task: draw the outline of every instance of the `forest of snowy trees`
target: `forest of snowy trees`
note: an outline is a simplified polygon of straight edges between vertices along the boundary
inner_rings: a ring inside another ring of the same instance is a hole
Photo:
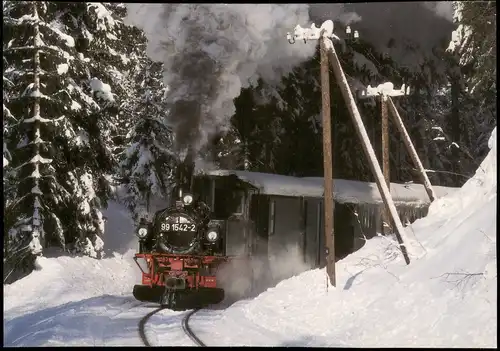
[[[17,279],[33,269],[34,257],[52,246],[69,253],[101,257],[105,243],[102,238],[105,224],[102,211],[110,200],[119,200],[129,208],[134,219],[147,210],[151,197],[165,195],[173,184],[173,175],[178,159],[172,127],[167,121],[171,111],[162,63],[152,61],[146,51],[147,39],[140,29],[125,23],[127,8],[121,3],[3,1],[3,176],[4,198],[4,283]],[[403,82],[412,87],[411,94],[396,101],[432,183],[439,185],[460,186],[474,173],[487,151],[488,138],[496,122],[496,3],[492,1],[454,3],[454,29],[447,41],[433,48],[434,60],[426,60],[416,68],[409,69],[362,37],[344,43],[345,47],[337,51],[351,85],[375,85],[391,80],[398,88]],[[322,146],[320,117],[319,56],[317,51],[313,57],[297,66],[276,85],[260,80],[253,86],[243,89],[234,102],[236,109],[227,132],[218,134],[201,152],[207,162],[218,167],[302,176],[322,176]],[[334,178],[373,181],[339,90],[331,74]],[[418,179],[398,134],[391,134],[391,181],[404,182]],[[358,101],[360,110],[375,149],[380,150],[379,106],[372,101]]]

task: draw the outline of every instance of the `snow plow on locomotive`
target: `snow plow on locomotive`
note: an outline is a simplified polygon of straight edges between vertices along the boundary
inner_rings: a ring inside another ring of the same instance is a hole
[[[183,192],[182,188],[178,188],[175,192],[175,198],[173,205],[156,213],[149,224],[143,219],[137,230],[137,235],[139,239],[139,252],[135,255],[134,259],[142,272],[142,284],[134,286],[133,293],[136,300],[158,303],[173,309],[183,309],[200,307],[221,302],[224,298],[224,290],[218,287],[216,273],[221,264],[228,261],[228,257],[224,255],[223,241],[221,235],[224,231],[224,221],[210,219],[210,210],[206,204],[201,201],[195,201],[192,194]],[[139,259],[146,263],[145,270],[139,263]]]

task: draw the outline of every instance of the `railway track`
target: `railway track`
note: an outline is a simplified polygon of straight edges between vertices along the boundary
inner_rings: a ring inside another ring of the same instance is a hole
[[[201,309],[193,309],[184,315],[182,321],[182,328],[186,335],[198,346],[203,347],[207,347],[196,335],[192,330],[189,325],[189,320],[196,312]],[[146,315],[140,320],[139,325],[139,335],[144,345],[150,347],[155,345],[151,345],[146,336],[145,327],[149,319],[156,314],[168,307],[159,307]]]
[[[194,309],[186,314],[183,319],[182,322],[182,326],[185,333],[189,336],[191,340],[199,346],[202,347],[206,347],[206,346],[195,334],[192,330],[189,325],[189,318],[201,309]]]

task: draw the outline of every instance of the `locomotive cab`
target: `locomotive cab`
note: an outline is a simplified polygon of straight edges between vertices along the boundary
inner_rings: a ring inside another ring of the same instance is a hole
[[[243,182],[235,176],[220,177],[214,176],[199,176],[195,178],[193,183],[194,193],[198,194],[199,198],[211,208],[211,217],[213,222],[218,224],[222,231],[221,240],[222,249],[225,255],[230,256],[238,256],[251,254],[248,237],[249,239],[252,232],[252,224],[249,220],[249,200],[254,189],[249,186],[249,184]]]

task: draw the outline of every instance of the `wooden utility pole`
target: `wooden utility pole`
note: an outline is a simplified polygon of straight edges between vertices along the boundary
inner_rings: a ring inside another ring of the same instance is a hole
[[[411,158],[414,164],[417,169],[423,185],[432,203],[436,198],[435,194],[429,179],[413,144],[395,105],[390,97],[388,97],[388,104],[393,120],[398,130],[403,137],[404,144],[405,144],[407,151]]]
[[[385,94],[381,94],[380,97],[381,114],[382,126],[382,165],[384,177],[387,185],[390,191],[390,163],[389,130],[389,124],[387,106],[387,97]],[[383,212],[382,219],[383,217],[382,233],[386,235],[392,232],[391,227],[391,222],[387,207],[383,207]]]
[[[381,106],[382,136],[382,154],[383,172],[387,185],[390,191],[390,176],[389,129],[388,104],[394,117],[394,121],[397,126],[399,131],[402,135],[409,154],[411,155],[412,159],[417,160],[415,163],[416,167],[423,170],[423,168],[401,119],[398,114],[392,101],[392,97],[407,95],[410,89],[403,84],[400,90],[394,90],[392,82],[386,82],[373,88],[369,85],[365,90],[361,92],[360,98],[379,97]],[[392,225],[388,208],[384,206],[383,213],[383,218],[382,233],[386,234],[392,232]],[[424,177],[428,179],[423,181],[424,187],[429,188],[431,192],[429,194],[432,202],[434,198],[427,175],[423,171]]]
[[[335,260],[334,231],[334,216],[333,183],[332,151],[331,132],[330,91],[328,61],[328,57],[325,44],[329,37],[336,37],[333,33],[334,22],[328,19],[319,28],[312,24],[311,28],[303,28],[298,25],[295,27],[293,35],[287,32],[287,38],[290,44],[294,44],[298,40],[304,40],[305,43],[308,40],[319,40],[320,47],[321,79],[322,105],[323,143],[324,181],[324,200],[323,204],[324,210],[324,229],[326,252],[326,268],[330,283],[335,287],[336,285]]]
[[[326,267],[330,282],[334,286],[336,286],[335,259],[334,221],[333,181],[332,151],[331,132],[330,88],[329,78],[328,57],[326,52],[325,43],[326,38],[320,38],[321,89],[322,97],[322,113],[323,135],[323,152],[324,174],[324,230],[326,249]]]
[[[325,46],[328,52],[328,56],[336,77],[337,83],[340,88],[348,109],[352,118],[359,138],[364,151],[368,159],[372,171],[375,176],[376,182],[384,203],[389,210],[396,230],[396,237],[398,241],[404,258],[408,265],[410,261],[405,241],[407,243],[405,232],[388,187],[386,183],[381,169],[373,148],[371,144],[356,104],[334,48],[333,43],[329,40],[325,38]]]

